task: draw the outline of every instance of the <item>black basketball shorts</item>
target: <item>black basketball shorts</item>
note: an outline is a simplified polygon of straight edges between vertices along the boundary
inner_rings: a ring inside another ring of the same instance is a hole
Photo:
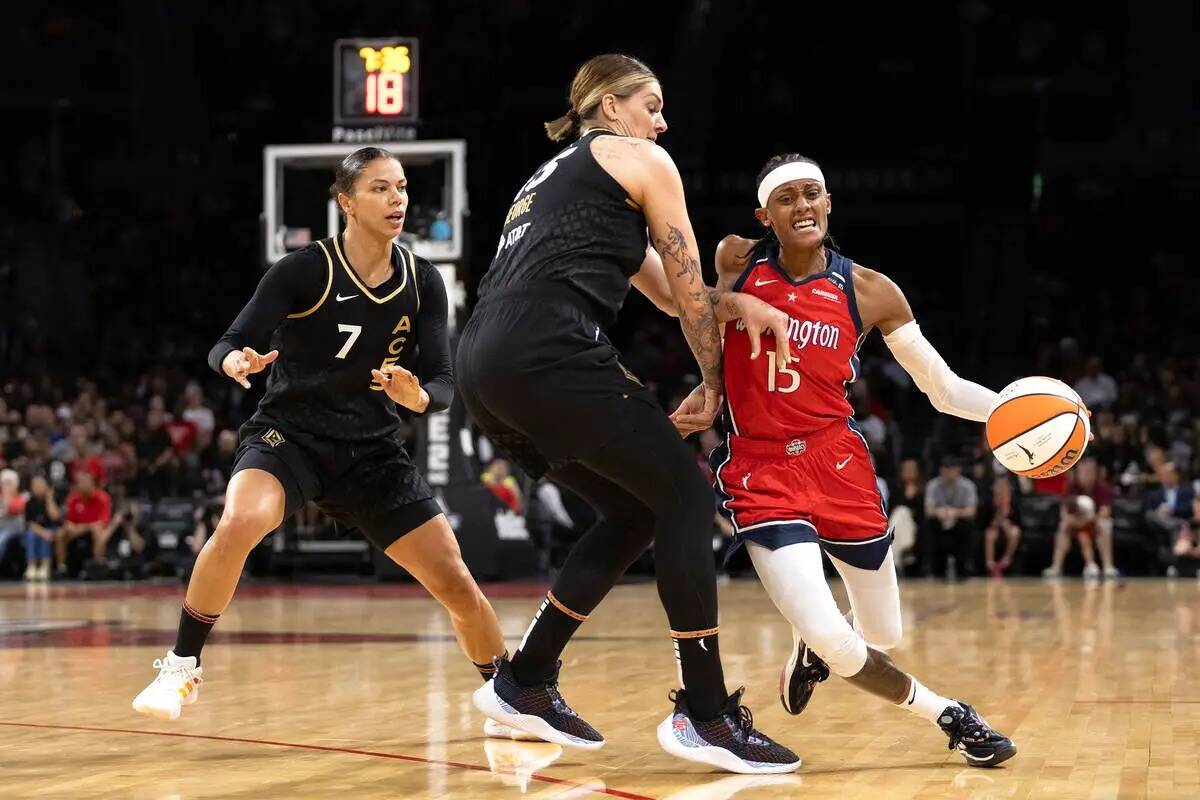
[[[509,290],[490,297],[476,309],[458,342],[456,378],[458,391],[474,419],[499,451],[535,478],[564,465],[586,458],[631,426],[635,409],[644,414],[646,405],[663,414],[655,395],[620,362],[619,353],[589,315],[586,300],[566,287],[548,289],[543,285],[533,289]]]
[[[252,418],[240,428],[240,443],[233,472],[251,468],[264,470],[277,478],[286,492],[285,519],[312,500],[323,513],[351,527],[356,527],[377,547],[384,550],[403,536],[443,512],[430,487],[411,460],[397,434],[370,442],[344,442],[320,438],[267,421]]]

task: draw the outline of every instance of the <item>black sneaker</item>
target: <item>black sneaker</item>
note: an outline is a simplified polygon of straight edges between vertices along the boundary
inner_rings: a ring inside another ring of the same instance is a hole
[[[805,709],[817,684],[826,680],[831,675],[827,664],[810,649],[802,639],[796,639],[796,647],[780,674],[780,698],[783,706],[788,713],[798,715]]]
[[[686,693],[682,688],[668,695],[675,702],[675,710],[656,728],[659,744],[671,755],[737,773],[748,774],[790,773],[800,767],[802,761],[796,754],[753,728],[752,713],[739,703],[745,688],[739,688],[727,701],[720,713],[712,720],[703,721],[695,719],[688,708]]]
[[[491,719],[556,744],[593,750],[601,748],[605,742],[602,736],[568,706],[559,691],[557,683],[561,661],[557,663],[554,672],[547,681],[529,686],[522,686],[516,680],[509,661],[502,657],[495,659],[496,675],[473,693],[474,706]]]
[[[1009,759],[1017,753],[1016,745],[1008,738],[991,728],[970,705],[958,701],[958,706],[948,706],[942,713],[938,720],[938,726],[949,736],[949,749],[956,749],[962,754],[969,765],[979,767],[993,767]]]

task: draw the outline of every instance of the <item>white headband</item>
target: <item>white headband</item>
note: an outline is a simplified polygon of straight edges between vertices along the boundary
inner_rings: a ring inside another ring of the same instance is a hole
[[[758,186],[757,195],[760,206],[765,208],[772,192],[781,185],[793,181],[803,179],[809,179],[818,181],[824,190],[826,185],[824,175],[818,166],[810,162],[801,162],[797,161],[784,164],[771,171]]]

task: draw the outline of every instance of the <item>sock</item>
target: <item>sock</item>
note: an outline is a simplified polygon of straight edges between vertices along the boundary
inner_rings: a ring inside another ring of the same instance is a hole
[[[568,608],[550,590],[539,608],[511,662],[514,676],[521,685],[530,686],[548,680],[555,670],[558,659],[569,640],[588,616]]]
[[[495,675],[496,669],[494,662],[481,663],[472,661],[473,665],[480,674],[485,683]],[[506,649],[500,658],[508,659],[508,652]]]
[[[695,719],[701,721],[711,720],[720,713],[728,698],[724,683],[723,671],[719,654],[718,627],[705,630],[680,632],[671,631],[679,672],[680,681],[686,692],[688,707]]]
[[[898,704],[902,708],[936,725],[943,711],[949,706],[957,706],[957,701],[938,695],[925,687],[910,675],[911,686],[908,695],[905,700]]]
[[[192,609],[185,601],[182,608],[176,641],[173,651],[178,657],[195,657],[199,667],[200,661],[200,654],[209,633],[220,615],[206,615]]]

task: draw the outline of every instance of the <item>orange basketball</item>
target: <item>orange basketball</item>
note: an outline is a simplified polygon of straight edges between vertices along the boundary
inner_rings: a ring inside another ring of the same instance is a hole
[[[1090,438],[1090,425],[1086,408],[1076,392],[1063,382],[1047,377],[1036,376],[1017,380],[1000,392],[998,402],[989,415],[986,425],[988,443],[996,458],[1008,469],[1016,474],[1036,479],[1051,477],[1069,469],[1081,458]]]

